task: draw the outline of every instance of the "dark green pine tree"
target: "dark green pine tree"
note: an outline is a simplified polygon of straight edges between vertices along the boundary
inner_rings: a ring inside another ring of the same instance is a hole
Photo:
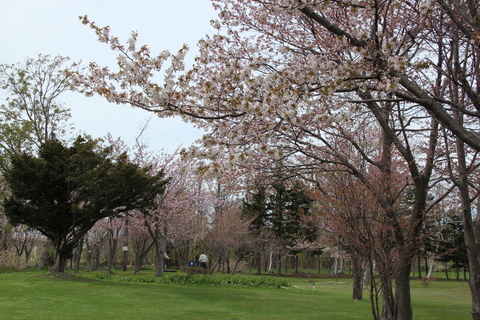
[[[242,203],[242,215],[247,218],[251,218],[253,219],[249,227],[252,234],[258,235],[263,227],[265,226],[267,214],[267,205],[266,188],[263,187],[258,190],[258,192],[251,195],[249,199],[244,199]]]
[[[315,241],[317,234],[317,227],[308,222],[308,218],[313,201],[305,192],[299,183],[295,184],[292,188],[280,183],[276,183],[271,186],[271,193],[267,195],[267,188],[260,188],[259,191],[243,201],[242,212],[245,217],[253,218],[249,231],[256,235],[260,234],[263,228],[271,230],[280,239],[285,247],[290,246],[294,246],[297,240],[308,241]]]
[[[460,268],[468,266],[468,259],[465,241],[464,238],[464,230],[462,218],[460,215],[456,214],[451,216],[451,220],[447,223],[447,227],[442,230],[442,235],[439,247],[439,251],[442,256],[442,260],[448,262],[453,262],[453,266],[456,270],[456,276],[459,280],[459,270]]]
[[[286,246],[294,246],[295,242],[300,239],[312,241],[316,238],[316,228],[309,226],[308,222],[306,218],[310,215],[310,209],[313,203],[312,199],[306,195],[303,189],[299,184],[295,184],[292,188],[288,188],[283,184],[277,183],[272,185],[275,192],[268,197],[268,215],[267,219],[271,224],[274,231],[283,241]]]
[[[255,193],[245,198],[242,202],[242,217],[252,220],[249,226],[249,230],[250,234],[254,235],[257,241],[254,241],[252,245],[241,248],[242,252],[237,252],[238,255],[248,256],[249,255],[254,255],[256,259],[257,270],[257,274],[261,274],[261,257],[265,247],[265,235],[263,231],[266,226],[267,220],[267,203],[266,188],[262,187]]]
[[[163,180],[163,171],[153,176],[148,173],[149,168],[141,168],[137,165],[128,162],[125,155],[114,157],[110,148],[101,148],[95,141],[79,137],[70,148],[55,139],[46,141],[39,148],[38,157],[26,154],[16,154],[11,156],[11,166],[3,173],[11,194],[3,202],[6,215],[12,225],[22,224],[39,231],[53,242],[56,252],[53,272],[63,272],[73,249],[84,235],[101,219],[118,215],[133,209],[145,210],[154,206],[157,195],[162,194],[168,180]]]

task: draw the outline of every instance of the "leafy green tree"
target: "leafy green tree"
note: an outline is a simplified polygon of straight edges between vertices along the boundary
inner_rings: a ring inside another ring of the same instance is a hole
[[[280,183],[273,183],[269,191],[265,188],[261,188],[248,199],[244,200],[242,208],[243,215],[253,219],[250,227],[250,231],[255,234],[259,235],[263,229],[270,229],[280,239],[284,247],[294,247],[297,241],[315,241],[317,234],[317,230],[315,226],[309,222],[310,211],[313,201],[305,192],[301,186],[297,183],[290,187]]]
[[[309,240],[314,240],[316,236],[315,230],[312,226],[308,226],[308,219],[306,219],[310,213],[310,209],[313,203],[313,201],[304,191],[299,184],[295,184],[292,188],[288,188],[283,184],[278,183],[273,184],[274,192],[268,199],[268,204],[269,214],[267,218],[276,234],[282,238],[286,246],[294,246],[296,240],[302,239]]]
[[[457,214],[452,216],[450,221],[447,223],[447,227],[442,230],[442,235],[439,247],[439,251],[442,255],[442,260],[448,262],[453,262],[453,267],[455,267],[457,271],[457,280],[459,276],[458,271],[460,267],[468,266],[468,258],[464,236],[464,228],[461,216]]]
[[[55,139],[48,140],[40,146],[38,157],[24,153],[10,156],[11,166],[3,173],[12,194],[3,201],[6,216],[13,225],[22,224],[39,231],[53,242],[56,252],[53,272],[64,272],[66,261],[71,257],[73,249],[81,239],[101,218],[117,216],[133,209],[145,211],[154,206],[156,197],[164,192],[165,185],[169,181],[163,179],[163,171],[153,176],[149,174],[149,168],[141,168],[137,165],[128,162],[125,155],[114,157],[111,148],[102,148],[94,140],[78,137],[70,148]]]
[[[251,251],[256,257],[257,263],[257,274],[261,274],[261,257],[265,250],[266,245],[264,237],[267,235],[263,232],[266,228],[267,214],[268,208],[267,203],[266,188],[262,186],[255,194],[251,194],[249,198],[245,198],[242,202],[241,211],[241,216],[252,219],[252,220],[249,226],[249,232],[257,241],[253,241],[254,247],[243,249],[246,251]],[[245,257],[249,253],[244,253]]]

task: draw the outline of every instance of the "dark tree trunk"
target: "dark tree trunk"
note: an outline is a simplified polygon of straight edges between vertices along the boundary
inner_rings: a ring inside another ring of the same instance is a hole
[[[418,256],[418,275],[421,279],[422,276],[421,269],[421,258],[422,257]]]
[[[392,278],[390,277],[383,277],[382,280],[381,288],[382,302],[382,314],[380,319],[385,320],[394,320],[394,314],[395,304],[393,294],[393,289]]]
[[[231,273],[230,260],[230,252],[227,252],[225,257],[226,269],[226,273],[229,274]]]
[[[478,247],[477,248],[479,235],[475,227],[478,227],[479,215],[476,219],[477,226],[474,226],[472,214],[472,205],[470,199],[468,176],[465,151],[463,143],[457,138],[458,168],[458,176],[457,186],[460,192],[462,204],[462,212],[464,228],[464,239],[468,257],[470,275],[469,284],[471,293],[472,305],[471,315],[474,320],[480,320],[480,263]],[[458,262],[457,264],[457,279],[458,277]]]
[[[61,273],[65,272],[66,266],[67,266],[68,258],[66,255],[60,253],[60,251],[57,251],[54,264],[52,270],[52,272],[59,273]]]
[[[257,268],[257,272],[256,274],[260,275],[261,273],[261,266],[262,268],[261,261],[261,254],[258,254],[256,258]]]
[[[395,300],[394,320],[409,320],[413,319],[413,315],[411,302],[410,283],[410,279],[411,263],[406,263],[400,266],[396,272],[395,279]]]
[[[277,276],[281,277],[280,276],[283,274],[281,273],[282,267],[282,258],[280,253],[278,256],[278,267]]]
[[[353,285],[353,289],[352,298],[355,300],[362,300],[363,298],[363,287],[362,262],[360,258],[356,256],[352,255],[352,263]]]
[[[83,247],[84,239],[82,238],[79,243],[79,244],[76,248],[76,254],[75,252],[74,257],[75,273],[77,273],[78,274],[80,270],[81,256],[83,251]]]
[[[147,247],[143,246],[144,250],[141,250],[137,251],[135,257],[136,255],[134,270],[134,274],[138,274],[140,271],[143,264],[143,261],[144,259],[153,247],[154,246],[154,242],[152,241]]]
[[[118,240],[112,238],[108,240],[109,246],[109,251],[107,263],[107,271],[108,273],[112,273],[113,265],[113,263],[115,259],[116,251]]]
[[[94,258],[94,270],[99,271],[101,267],[101,251],[100,244],[99,244],[95,246],[94,253],[95,253]]]
[[[295,274],[299,274],[299,257],[297,253],[295,256]]]
[[[87,238],[87,257],[87,269],[88,271],[92,271],[93,269],[93,251],[91,246]]]

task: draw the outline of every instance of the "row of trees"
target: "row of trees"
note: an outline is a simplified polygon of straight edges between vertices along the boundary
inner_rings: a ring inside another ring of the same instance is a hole
[[[332,223],[327,225],[329,231],[337,235],[352,254],[363,257],[376,267],[381,276],[382,309],[373,308],[374,318],[395,319],[412,319],[409,277],[414,256],[423,244],[425,226],[433,225],[439,212],[448,212],[460,201],[469,261],[473,319],[480,319],[480,262],[477,243],[480,236],[473,215],[473,202],[477,197],[477,153],[480,149],[480,138],[478,134],[479,102],[478,77],[479,37],[478,2],[469,0],[450,2],[443,1],[366,0],[349,2],[292,0],[275,1],[211,0],[219,12],[219,19],[212,24],[219,32],[200,40],[196,65],[186,71],[183,60],[188,48],[182,48],[175,56],[165,51],[154,57],[146,46],[136,48],[136,34],[123,47],[107,28],[100,28],[83,16],[82,22],[91,26],[102,41],[119,51],[119,71],[112,71],[91,63],[91,76],[76,78],[88,93],[97,93],[116,103],[126,103],[166,116],[178,115],[206,129],[208,133],[201,145],[189,150],[190,155],[210,159],[212,170],[244,170],[257,176],[245,180],[252,183],[262,173],[260,180],[301,177],[317,188],[319,196],[336,202],[319,201],[320,213],[345,222],[341,228]],[[154,75],[160,72],[165,78],[159,85]],[[161,69],[169,57],[171,64],[167,69]],[[329,181],[339,182],[334,187]]]
[[[219,20],[212,23],[219,32],[200,40],[195,66],[185,71],[184,60],[188,47],[183,47],[175,56],[165,51],[154,57],[146,46],[136,48],[136,33],[123,47],[108,27],[100,28],[83,16],[80,20],[94,29],[100,40],[119,52],[117,72],[91,63],[89,76],[74,70],[65,74],[87,94],[97,93],[116,103],[126,103],[166,116],[178,115],[206,129],[207,134],[197,145],[183,152],[184,156],[204,160],[194,171],[217,181],[213,199],[206,211],[197,210],[204,197],[195,201],[195,216],[210,226],[225,225],[217,231],[214,247],[222,248],[245,236],[240,226],[250,226],[250,221],[234,213],[243,210],[254,212],[250,244],[245,253],[263,242],[292,250],[317,250],[318,243],[309,240],[309,212],[314,213],[313,226],[322,229],[322,245],[342,248],[354,261],[356,290],[363,265],[379,273],[380,284],[371,278],[371,300],[381,295],[382,307],[372,302],[372,313],[375,319],[413,319],[409,281],[414,256],[428,244],[426,230],[434,230],[432,239],[440,238],[442,227],[448,225],[447,216],[461,207],[465,242],[468,255],[473,319],[480,319],[480,262],[477,244],[480,238],[473,205],[478,196],[477,153],[480,149],[478,72],[479,41],[478,2],[467,0],[450,3],[443,1],[370,0],[346,2],[211,0],[219,12]],[[299,206],[294,213],[302,218],[298,224],[288,207],[271,207],[281,185],[295,191],[293,181],[301,181],[302,187],[314,201],[311,209]],[[164,248],[172,233],[188,224],[159,223],[168,220],[171,210],[159,206],[145,225],[157,248]],[[237,224],[225,224],[230,215],[238,217]],[[247,197],[244,207],[233,200]],[[163,83],[157,84],[158,72],[164,77]],[[274,231],[285,230],[285,238]],[[282,212],[280,225],[275,214]],[[438,241],[432,241],[433,248],[439,248]],[[254,204],[263,202],[265,210]],[[291,226],[302,227],[292,233]],[[171,65],[162,69],[169,58]]]

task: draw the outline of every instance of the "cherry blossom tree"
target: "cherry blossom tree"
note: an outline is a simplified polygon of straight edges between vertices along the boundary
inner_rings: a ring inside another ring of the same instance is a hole
[[[161,170],[169,180],[163,194],[156,199],[156,206],[146,214],[130,213],[130,224],[135,233],[129,233],[130,242],[138,240],[135,251],[140,262],[151,249],[154,249],[156,258],[155,264],[156,268],[155,276],[162,276],[164,272],[165,258],[169,256],[166,252],[167,243],[171,242],[174,248],[178,249],[182,266],[187,266],[187,260],[190,255],[190,246],[196,239],[200,239],[205,233],[208,218],[204,214],[209,211],[210,199],[209,192],[205,187],[205,178],[201,176],[201,170],[196,159],[183,159],[178,150],[172,154],[168,154],[162,151],[155,153],[149,152],[147,146],[139,144],[131,150],[119,139],[115,141],[109,136],[109,139],[118,152],[130,151],[132,161],[150,166],[152,175]],[[145,234],[149,234],[152,242],[147,242]],[[140,238],[135,240],[135,235]],[[137,266],[136,272],[140,271]]]
[[[116,256],[119,243],[122,239],[124,228],[124,223],[123,218],[110,218],[101,222],[104,229],[106,233],[106,240],[108,247],[107,272],[111,273],[113,268],[113,264]]]
[[[42,234],[36,230],[30,229],[30,230],[24,226],[17,226],[12,230],[13,232],[14,245],[18,256],[20,257],[24,255],[25,260],[25,264],[28,268],[30,261],[32,252],[37,245],[38,241]]]
[[[181,115],[184,119],[208,130],[200,148],[190,150],[192,155],[209,157],[213,168],[229,168],[242,162],[278,168],[279,163],[288,172],[293,169],[305,175],[328,165],[340,165],[364,184],[381,206],[389,220],[399,254],[405,263],[395,269],[396,295],[386,317],[393,319],[412,319],[412,313],[408,280],[412,258],[411,253],[418,243],[427,208],[427,192],[432,178],[440,124],[473,149],[480,150],[480,139],[476,133],[478,116],[478,93],[473,88],[477,88],[478,44],[477,3],[467,0],[449,4],[442,1],[363,1],[345,2],[213,0],[220,13],[213,25],[219,32],[200,41],[196,65],[185,72],[183,60],[188,48],[182,48],[175,56],[165,51],[153,57],[147,46],[136,47],[136,34],[132,34],[127,46],[122,46],[116,37],[111,37],[109,28],[100,28],[83,17],[82,21],[92,27],[101,40],[120,52],[118,73],[91,63],[91,77],[78,79],[88,93],[97,93],[116,103],[126,103],[155,112],[161,116]],[[409,172],[408,184],[413,186],[415,201],[408,216],[394,210],[397,200],[393,192],[395,178],[405,177],[404,172]],[[374,118],[377,135],[371,137],[380,143],[373,149],[357,140],[362,125],[370,125]],[[357,151],[347,158],[339,151],[346,147]],[[368,171],[381,173],[381,180],[369,179]],[[165,80],[159,85],[154,77],[160,71]],[[464,100],[454,100],[451,93],[463,93]],[[355,156],[364,159],[367,166],[358,166]],[[167,69],[161,69],[169,58],[171,63]],[[461,113],[465,119],[456,118],[453,112]],[[460,59],[451,64],[457,52]],[[479,312],[474,308],[473,317]],[[455,10],[463,7],[469,10]]]

